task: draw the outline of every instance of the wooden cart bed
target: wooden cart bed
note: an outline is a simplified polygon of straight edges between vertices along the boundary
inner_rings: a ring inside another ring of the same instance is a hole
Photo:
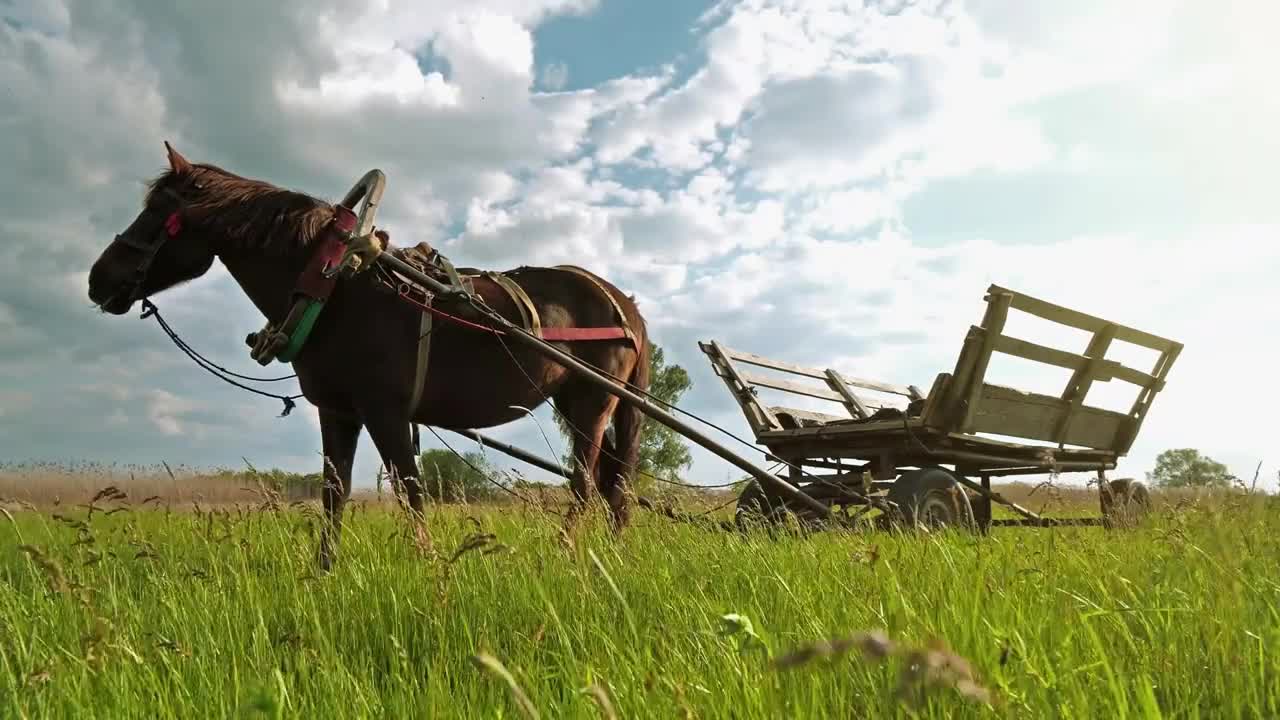
[[[698,344],[737,400],[758,442],[780,458],[858,458],[898,466],[957,463],[1002,475],[1056,468],[1064,471],[1110,469],[1129,449],[1181,348],[1182,344],[993,285],[986,293],[987,309],[981,324],[970,327],[952,372],[937,375],[927,395],[915,387],[851,377],[830,369],[808,368],[725,347],[714,340]],[[1070,380],[1058,397],[987,383],[986,372],[993,353],[1001,353],[1072,371]],[[1011,309],[1092,334],[1083,353],[1070,352],[1012,337],[1003,333]],[[1116,412],[1083,403],[1092,384],[1114,380],[1128,382],[1141,389],[1129,412]],[[838,414],[763,404],[757,394],[761,387],[824,401],[843,411]],[[1105,357],[1115,339],[1156,351],[1159,357],[1148,373]],[[786,373],[787,379],[763,375],[742,365]],[[1032,441],[1022,444],[983,436],[994,435]],[[869,392],[890,396],[877,401]]]

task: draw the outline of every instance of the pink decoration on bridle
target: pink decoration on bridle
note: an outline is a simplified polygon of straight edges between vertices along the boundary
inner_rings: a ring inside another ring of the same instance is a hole
[[[165,222],[164,226],[168,237],[172,238],[177,236],[181,229],[182,224],[180,214],[175,211],[169,215]]]

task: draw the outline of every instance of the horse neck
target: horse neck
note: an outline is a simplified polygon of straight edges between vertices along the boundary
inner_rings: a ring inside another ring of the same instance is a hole
[[[219,252],[218,257],[248,298],[269,321],[277,324],[283,321],[289,310],[291,293],[298,276],[305,264],[307,250],[302,248],[285,253],[268,253],[254,248],[236,248]]]

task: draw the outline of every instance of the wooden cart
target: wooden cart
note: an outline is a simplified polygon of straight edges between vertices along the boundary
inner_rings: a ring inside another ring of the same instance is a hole
[[[969,524],[984,531],[992,525],[1113,524],[1120,516],[1143,511],[1149,505],[1145,487],[1132,480],[1107,481],[1105,475],[1130,448],[1182,345],[1176,342],[993,285],[986,294],[987,310],[980,326],[971,326],[952,372],[938,374],[927,394],[918,388],[851,377],[829,369],[807,368],[724,347],[716,341],[698,343],[741,407],[757,441],[790,467],[789,483],[834,509],[881,507],[880,523]],[[1097,474],[1102,517],[1050,519],[1010,502],[990,490],[991,477],[1090,471]],[[987,369],[994,352],[1071,370],[1071,379],[1058,397],[986,383]],[[1006,320],[1012,309],[1093,334],[1085,351],[1078,354],[1004,335]],[[755,516],[777,520],[788,510],[803,518],[815,519],[813,510],[755,481],[738,498],[739,521]],[[1083,402],[1092,384],[1121,380],[1141,388],[1127,414],[1091,406]],[[765,404],[757,396],[761,387],[827,401],[844,411],[838,415]],[[1105,357],[1113,341],[1124,341],[1159,353],[1151,372],[1142,372]],[[992,502],[1009,506],[1021,519],[992,520]],[[872,400],[867,390],[898,397],[899,404]],[[780,378],[747,369],[744,365],[785,373]]]

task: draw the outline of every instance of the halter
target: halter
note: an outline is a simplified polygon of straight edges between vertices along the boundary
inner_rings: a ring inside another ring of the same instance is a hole
[[[166,188],[162,191],[178,201],[178,208],[171,211],[156,231],[142,240],[129,235],[117,234],[113,241],[139,251],[141,257],[126,285],[116,293],[117,297],[127,288],[129,303],[140,300],[142,286],[145,281],[150,268],[157,254],[167,241],[178,236],[182,229],[182,218],[181,213],[184,203],[181,197],[170,189]],[[157,210],[149,208],[143,211],[144,215],[158,214]]]

